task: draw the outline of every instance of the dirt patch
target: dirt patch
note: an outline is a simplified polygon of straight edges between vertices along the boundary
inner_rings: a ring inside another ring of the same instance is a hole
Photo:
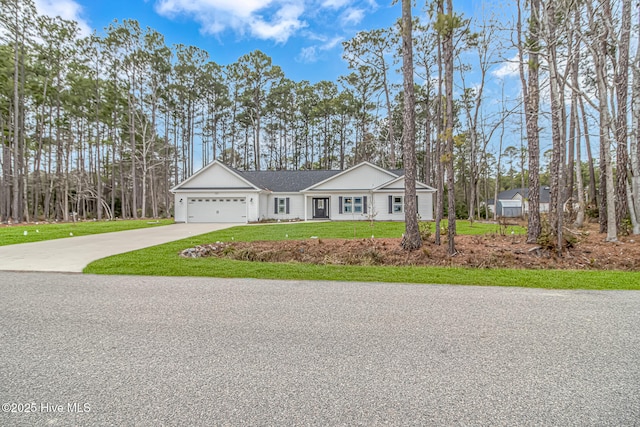
[[[493,234],[474,236],[457,236],[455,241],[458,254],[452,257],[447,254],[446,239],[443,235],[442,246],[435,245],[432,238],[421,249],[410,252],[403,251],[400,246],[400,239],[310,239],[304,240],[237,242],[203,245],[183,251],[182,256],[201,257],[213,256],[257,262],[295,262],[328,265],[379,265],[402,266],[443,266],[487,268],[544,269],[611,270],[640,271],[640,239],[636,236],[622,236],[617,243],[605,243],[603,234],[598,234],[594,228],[574,234],[575,242],[573,247],[566,249],[560,258],[555,251],[525,242],[525,236],[514,235],[504,236]]]

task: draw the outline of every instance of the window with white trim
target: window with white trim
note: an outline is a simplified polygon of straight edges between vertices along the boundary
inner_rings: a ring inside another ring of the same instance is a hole
[[[353,209],[354,213],[362,213],[363,211],[363,198],[361,197],[354,197],[353,200],[354,200]]]
[[[352,213],[353,211],[353,197],[344,197],[343,202],[343,212],[346,213]]]
[[[339,214],[367,214],[367,196],[349,196],[345,197],[339,197]]]
[[[364,199],[361,195],[357,197],[343,197],[343,204],[342,213],[363,213]]]
[[[394,214],[399,213],[403,213],[404,209],[404,205],[403,196],[393,196],[393,202],[392,211]]]
[[[290,212],[290,200],[288,197],[282,198],[278,197],[274,198],[274,208],[273,213],[276,214],[289,214]]]

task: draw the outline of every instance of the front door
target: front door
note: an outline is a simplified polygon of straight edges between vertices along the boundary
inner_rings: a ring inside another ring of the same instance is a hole
[[[329,198],[313,198],[313,218],[320,218],[329,219]]]

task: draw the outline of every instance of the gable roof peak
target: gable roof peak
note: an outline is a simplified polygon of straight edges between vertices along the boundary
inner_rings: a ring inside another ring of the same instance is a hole
[[[174,192],[187,184],[210,169],[216,166],[221,167],[227,171],[243,181],[248,185],[258,190],[260,189],[255,184],[251,182],[241,175],[238,171],[231,167],[216,159],[212,162],[206,165],[197,171],[189,177],[172,188],[169,192]]]

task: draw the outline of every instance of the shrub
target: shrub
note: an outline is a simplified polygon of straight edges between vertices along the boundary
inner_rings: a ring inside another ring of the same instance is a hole
[[[419,232],[422,240],[425,241],[429,240],[433,234],[432,229],[432,225],[430,222],[422,221],[420,222],[419,223]]]
[[[551,227],[548,221],[542,221],[542,230],[540,235],[537,241],[538,245],[545,249],[552,251],[557,250],[557,245],[558,241],[557,236],[555,232]],[[577,242],[577,239],[575,235],[568,233],[563,233],[563,248],[570,248],[574,247]]]

